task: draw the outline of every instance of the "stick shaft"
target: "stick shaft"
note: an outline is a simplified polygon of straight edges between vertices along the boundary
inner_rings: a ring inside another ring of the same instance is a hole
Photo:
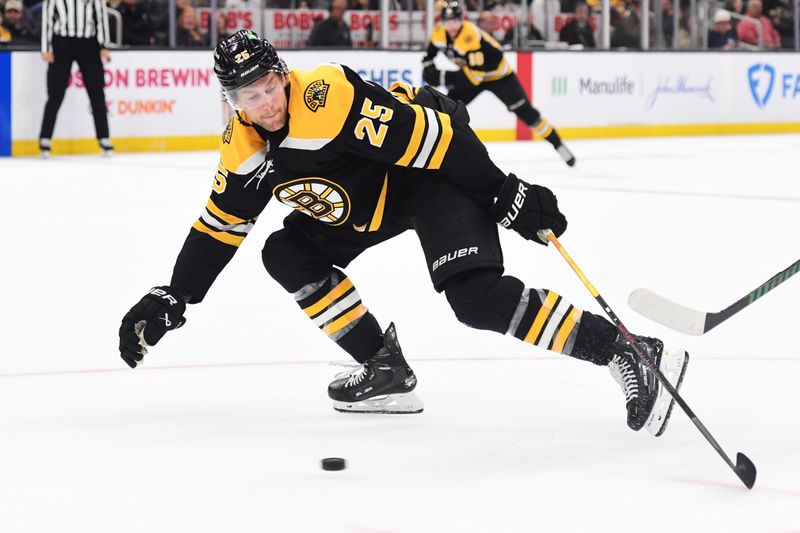
[[[539,235],[542,240],[553,244],[598,302],[623,336],[628,341],[640,360],[646,364],[669,393],[677,402],[701,433],[735,473],[742,478],[735,464],[727,455],[715,439],[668,380],[654,363],[639,347],[633,336],[610,307],[604,299],[564,248],[551,230],[542,231]]]

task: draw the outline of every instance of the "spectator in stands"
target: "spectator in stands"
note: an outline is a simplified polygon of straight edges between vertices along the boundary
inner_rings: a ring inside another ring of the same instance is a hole
[[[528,17],[529,23],[527,31],[527,39],[530,41],[544,41],[544,37],[537,27],[534,24],[534,16],[532,12],[530,12]],[[504,37],[501,45],[516,46],[523,44],[518,42],[517,31],[520,26],[520,24],[510,27]]]
[[[737,45],[736,35],[733,30],[730,12],[720,9],[715,12],[713,19],[713,27],[709,30],[708,37],[708,48],[726,50],[735,49]]]
[[[778,33],[780,37],[780,47],[786,49],[790,49],[794,47],[794,40],[793,17],[792,13],[787,5],[780,3],[768,12],[771,22]]]
[[[23,22],[23,13],[24,7],[21,0],[7,0],[4,8],[1,33],[5,30],[7,37],[6,41],[16,44],[32,44],[36,43],[35,37],[29,31]]]
[[[747,8],[747,15],[752,18],[760,21],[762,25],[763,37],[763,46],[766,48],[780,48],[780,36],[768,18],[762,14],[762,0],[749,0]],[[739,22],[737,29],[737,34],[739,41],[752,45],[758,45],[758,28],[756,22],[746,19]]]
[[[619,21],[613,29],[611,36],[611,48],[620,48],[637,49],[641,47],[641,6],[639,0],[631,0],[630,9],[622,13]]]
[[[589,19],[589,10],[587,4],[581,2],[577,2],[574,7],[574,16],[561,30],[558,39],[571,45],[581,45],[585,48],[591,49],[596,47],[594,34],[588,23]]]
[[[192,6],[187,6],[182,9],[177,23],[176,36],[176,43],[178,46],[195,47],[209,47],[207,36],[202,33],[198,30],[198,26],[196,12]]]
[[[477,20],[477,26],[482,30],[494,37],[493,31],[494,17],[490,11],[484,9],[480,14]]]
[[[155,44],[155,28],[148,5],[144,0],[121,0],[117,8],[121,15],[122,19],[122,44],[132,46],[147,46]]]
[[[226,14],[223,10],[218,10],[216,15],[217,33],[217,41],[219,42],[231,35],[230,31],[228,27],[228,18]]]
[[[330,14],[328,18],[317,21],[312,30],[307,42],[307,46],[312,47],[352,47],[352,42],[350,34],[350,28],[343,19],[347,4],[347,0],[332,0],[330,6]]]

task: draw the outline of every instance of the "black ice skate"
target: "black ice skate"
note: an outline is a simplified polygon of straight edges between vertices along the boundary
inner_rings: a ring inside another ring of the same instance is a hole
[[[653,372],[638,358],[628,342],[620,334],[612,347],[613,357],[608,366],[612,375],[621,387],[626,397],[627,419],[628,426],[637,432],[644,426],[653,436],[660,436],[665,431],[675,400],[660,383]],[[635,336],[639,347],[659,369],[675,389],[679,391],[688,363],[689,355],[683,349],[665,349],[661,341],[654,338]]]
[[[420,413],[424,407],[413,391],[416,386],[417,381],[413,371],[407,364],[397,340],[394,324],[392,322],[384,334],[384,347],[350,373],[344,374],[329,385],[328,392],[329,396],[334,402],[334,410],[345,412],[378,413]]]

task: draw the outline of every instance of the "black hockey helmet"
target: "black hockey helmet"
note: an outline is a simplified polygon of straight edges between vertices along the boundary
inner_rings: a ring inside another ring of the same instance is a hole
[[[288,69],[285,63],[278,55],[272,44],[266,39],[259,37],[256,33],[249,30],[241,30],[219,42],[214,51],[214,71],[227,97],[231,93],[254,82],[270,72],[288,74]]]
[[[462,20],[464,16],[463,9],[458,1],[446,1],[442,7],[440,15],[442,21],[458,19],[456,20]]]

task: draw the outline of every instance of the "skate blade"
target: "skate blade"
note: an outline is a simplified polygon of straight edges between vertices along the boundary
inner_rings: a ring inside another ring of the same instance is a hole
[[[333,406],[336,411],[350,413],[391,414],[414,414],[423,412],[424,406],[418,397],[414,392],[377,396],[358,402],[346,402],[334,401]]]
[[[679,392],[689,361],[689,355],[684,349],[669,349],[665,347],[661,359],[660,370],[674,388]],[[657,437],[661,436],[665,431],[676,400],[661,386],[652,411],[645,425],[649,433]]]

